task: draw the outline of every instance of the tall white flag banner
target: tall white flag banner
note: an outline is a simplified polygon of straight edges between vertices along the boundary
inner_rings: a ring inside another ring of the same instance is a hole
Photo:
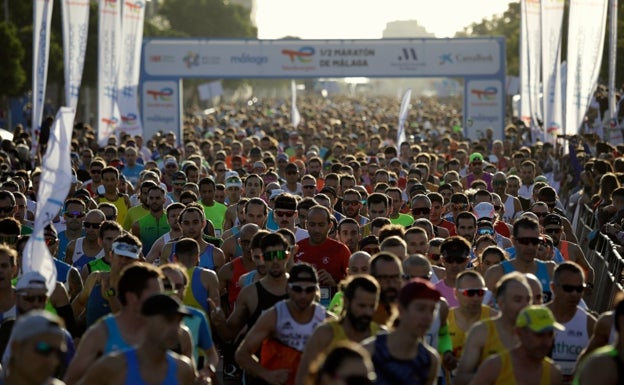
[[[291,122],[294,128],[297,128],[300,122],[301,118],[296,104],[297,94],[297,89],[295,80],[293,79],[291,82]]]
[[[561,130],[563,117],[561,105],[562,101],[560,71],[560,53],[561,45],[562,25],[564,9],[564,0],[541,0],[541,6],[542,62],[542,85],[543,93],[542,106],[543,122],[546,133],[545,140],[553,143],[556,136]]]
[[[145,2],[140,0],[127,0],[123,2],[121,25],[122,34],[121,37],[121,47],[119,67],[118,102],[120,117],[120,121],[116,131],[120,132],[122,131],[132,135],[142,135],[142,128],[138,102],[138,85],[139,81],[144,19],[145,11]]]
[[[410,104],[412,91],[410,87],[403,95],[400,107],[396,143],[397,149],[400,156],[400,151],[401,143],[407,140],[405,132],[405,124],[407,120]]]
[[[64,53],[65,101],[66,105],[76,110],[77,106],[82,77],[85,58],[88,34],[89,18],[89,0],[62,0],[63,48]]]
[[[582,123],[595,89],[600,69],[603,51],[606,23],[606,19],[609,0],[570,0],[570,10],[568,32],[567,73],[565,124],[564,128],[567,135],[573,135],[577,134]]]
[[[50,30],[51,21],[53,6],[53,1],[47,0],[33,0],[33,61],[32,84],[32,115],[31,128],[33,133],[32,138],[31,151],[34,155],[37,152],[40,129],[42,121],[45,102],[49,52]]]
[[[121,2],[116,0],[99,0],[99,19],[98,64],[98,143],[102,146],[106,144],[109,137],[114,134],[121,121],[118,106],[118,74],[120,54],[121,24]]]
[[[535,131],[537,126],[537,118],[541,117],[539,113],[539,103],[541,63],[541,0],[521,0],[521,26],[520,59],[521,97],[520,109],[521,119],[530,127]]]
[[[74,118],[74,110],[69,107],[62,107],[58,112],[51,128],[46,152],[43,158],[39,189],[37,194],[38,202],[33,232],[25,247],[22,262],[22,273],[37,271],[45,277],[49,295],[53,291],[56,280],[56,271],[55,264],[45,242],[44,235],[44,229],[57,215],[62,208],[70,188],[72,180],[72,173],[70,156],[72,131]]]

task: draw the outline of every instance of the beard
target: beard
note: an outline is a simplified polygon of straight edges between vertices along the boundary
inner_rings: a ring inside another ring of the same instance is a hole
[[[364,332],[368,330],[372,321],[372,317],[366,316],[355,316],[351,311],[347,310],[346,315],[347,318],[351,324],[357,332]]]

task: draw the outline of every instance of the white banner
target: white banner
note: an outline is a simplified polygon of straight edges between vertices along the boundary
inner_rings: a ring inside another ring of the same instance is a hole
[[[565,124],[564,128],[567,135],[573,135],[577,134],[589,105],[595,89],[600,69],[603,51],[608,4],[609,0],[570,0],[570,11],[568,31],[567,74]]]
[[[182,96],[180,91],[181,87],[181,80],[175,81],[147,81],[143,82],[142,87],[141,101],[143,108],[142,110],[144,122],[144,138],[150,138],[159,131],[166,132],[173,131],[179,139],[182,137],[181,129],[182,125],[181,110],[181,102]]]
[[[197,87],[200,99],[200,100],[205,101],[223,95],[223,89],[221,81],[214,81],[212,82],[202,84]]]
[[[521,30],[520,53],[521,102],[520,109],[521,118],[527,126],[535,128],[537,124],[539,99],[539,95],[541,52],[541,39],[540,4],[541,0],[521,0]]]
[[[74,110],[69,107],[61,107],[50,130],[50,135],[46,152],[43,158],[39,189],[37,194],[38,202],[33,232],[24,249],[22,263],[22,274],[31,271],[37,271],[45,277],[49,295],[53,292],[56,281],[56,271],[55,264],[45,242],[44,229],[57,215],[63,206],[71,185],[72,175],[70,155],[71,151],[71,141],[74,118]]]
[[[505,124],[504,114],[505,86],[501,81],[494,79],[489,80],[469,80],[465,82],[466,92],[466,97],[464,103],[464,108],[466,119],[464,130],[464,136],[473,140],[486,137],[487,129],[493,129],[494,133],[494,139],[501,139],[505,136],[502,128]]]
[[[48,0],[33,0],[33,58],[32,87],[32,118],[31,126],[33,134],[32,139],[31,150],[32,154],[36,154],[38,147],[38,142],[43,115],[45,100],[47,78],[49,51],[50,29],[53,6],[53,2]]]
[[[121,120],[118,108],[118,74],[120,54],[121,22],[121,2],[110,0],[99,0],[99,34],[98,57],[98,143],[102,146],[106,144],[109,137],[114,134]]]
[[[88,36],[89,14],[89,0],[62,0],[63,47],[64,55],[65,87],[65,101],[66,105],[76,110],[77,106],[83,71]]]
[[[399,114],[399,119],[398,123],[396,144],[399,156],[400,154],[401,143],[406,142],[405,125],[408,116],[412,91],[410,87],[403,95],[400,107]]]
[[[138,99],[138,86],[140,71],[140,65],[142,46],[144,17],[145,11],[145,2],[140,0],[128,0],[123,2],[123,9],[121,23],[121,27],[122,31],[119,75],[118,104],[121,120],[117,130],[119,132],[123,131],[133,136],[143,134],[139,110]]]
[[[562,106],[562,96],[560,72],[560,56],[561,44],[562,24],[564,8],[564,0],[542,0],[541,5],[542,60],[542,84],[543,94],[542,105],[543,121],[546,132],[545,140],[549,142],[554,143],[556,135],[560,133],[563,121]]]
[[[300,114],[297,108],[296,102],[297,96],[297,87],[295,81],[296,80],[291,80],[291,122],[294,128],[296,128],[299,124],[301,119]]]

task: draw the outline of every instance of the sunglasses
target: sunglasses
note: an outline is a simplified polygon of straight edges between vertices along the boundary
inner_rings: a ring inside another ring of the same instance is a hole
[[[4,207],[0,207],[0,211],[6,214],[9,213],[13,212],[15,210],[15,206],[8,206]]]
[[[35,343],[34,352],[42,356],[47,357],[51,356],[53,354],[60,356],[64,355],[66,351],[62,348],[58,348],[46,342],[42,341]]]
[[[440,254],[433,254],[431,253],[428,255],[431,260],[435,260],[436,261],[440,260]]]
[[[422,207],[424,208],[412,208],[411,212],[412,212],[413,215],[417,215],[430,214],[430,211],[432,211],[428,208]]]
[[[30,295],[23,293],[19,295],[23,300],[29,303],[33,303],[37,302],[40,303],[44,303],[48,300],[46,295]]]
[[[302,286],[293,284],[289,284],[289,288],[295,292],[295,293],[299,293],[299,294],[305,291],[306,294],[310,294],[314,293],[318,290],[318,286],[317,285],[307,286]]]
[[[286,175],[294,175],[298,174],[298,171],[290,171],[286,172]]]
[[[517,237],[519,238],[515,238],[518,243],[523,245],[527,245],[531,244],[534,245],[538,245],[540,241],[541,240],[537,237]]]
[[[84,227],[87,228],[99,229],[101,227],[101,223],[83,222]]]
[[[468,204],[455,204],[452,206],[454,209],[455,210],[460,210],[462,211],[467,209],[468,208]]]
[[[103,170],[99,169],[94,169],[90,170],[90,173],[93,174],[101,174],[101,171]]]
[[[380,248],[378,247],[373,247],[369,248],[363,248],[362,251],[364,251],[372,255],[373,255],[379,252],[380,250]]]
[[[85,216],[85,213],[81,211],[66,211],[65,210],[64,215],[69,218],[76,219],[81,218]]]
[[[483,297],[485,294],[486,290],[482,288],[472,288],[470,289],[466,289],[460,290],[463,296],[468,297],[476,297],[474,296]]]
[[[291,211],[275,210],[274,212],[275,216],[282,217],[292,218],[296,211]]]
[[[303,185],[302,188],[305,189],[312,189],[316,188],[316,185]]]
[[[343,206],[356,206],[360,204],[362,202],[358,201],[346,201],[346,200],[342,202],[343,204]]]
[[[575,285],[567,285],[563,284],[565,285],[557,285],[557,286],[561,287],[564,292],[571,293],[575,291],[578,293],[582,293],[584,290],[586,286],[585,284],[577,286]]]
[[[287,254],[285,250],[278,250],[276,251],[268,251],[263,253],[263,255],[264,259],[268,261],[277,260],[284,260],[287,258]]]
[[[539,218],[544,217],[550,213],[544,212],[533,212],[533,214],[534,214]]]
[[[496,211],[500,211],[502,207],[501,205],[494,205],[495,212]]]
[[[555,208],[556,206],[556,201],[554,202],[545,202],[548,208],[549,207],[551,209]]]
[[[483,163],[479,161],[476,161],[471,163],[473,166],[479,166],[483,164]]]
[[[544,231],[547,234],[557,234],[561,232],[561,229],[559,228],[545,228]]]
[[[444,261],[447,263],[460,264],[465,263],[468,259],[467,257],[461,256],[444,256]]]
[[[493,181],[492,184],[496,186],[503,186],[507,184],[507,182],[505,181]]]

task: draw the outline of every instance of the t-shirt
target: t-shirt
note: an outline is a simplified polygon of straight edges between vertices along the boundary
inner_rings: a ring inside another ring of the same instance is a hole
[[[435,287],[446,300],[447,300],[449,308],[459,306],[459,303],[454,293],[454,288],[450,287],[446,284],[444,280],[441,280],[435,284]]]
[[[311,245],[309,237],[298,242],[299,250],[295,257],[295,263],[306,262],[312,265],[318,270],[324,269],[332,276],[336,283],[345,278],[349,260],[351,253],[346,245],[327,237],[326,241],[319,245]]]
[[[220,236],[223,225],[225,214],[228,207],[216,201],[213,201],[213,205],[209,206],[200,201],[200,204],[203,206],[206,218],[206,219],[211,221],[215,230],[215,235]]]

